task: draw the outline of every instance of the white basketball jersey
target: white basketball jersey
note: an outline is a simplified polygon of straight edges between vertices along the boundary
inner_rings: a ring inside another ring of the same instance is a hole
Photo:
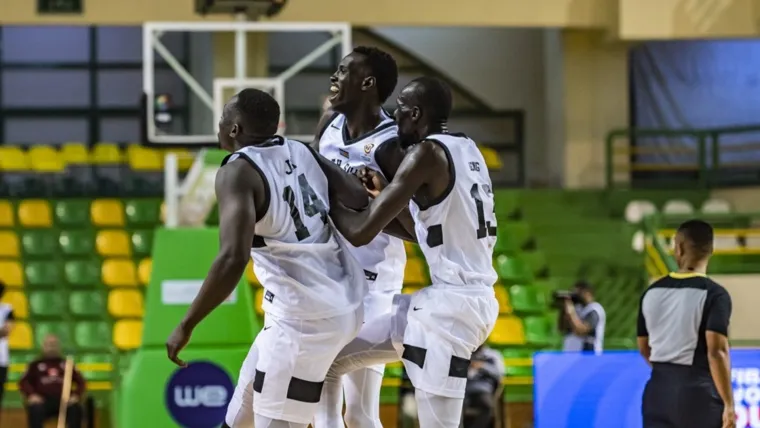
[[[397,137],[398,128],[393,120],[383,111],[384,120],[370,133],[354,140],[349,139],[344,117],[341,113],[335,117],[325,129],[320,140],[320,153],[349,173],[355,173],[358,168],[365,166],[380,172],[380,168],[375,159],[376,150],[383,144]],[[364,270],[371,289],[378,290],[401,290],[403,281],[406,256],[402,240],[383,233],[381,233],[372,240],[367,246],[355,247],[346,241],[347,245]]]
[[[269,146],[249,146],[229,155],[224,164],[242,157],[258,170],[266,182],[268,209],[263,213],[258,213],[251,253],[256,276],[266,290],[262,306],[264,311],[283,318],[309,319],[328,318],[354,311],[362,302],[368,288],[361,267],[338,237],[328,217],[329,207],[328,181],[310,148],[301,142],[276,137]]]
[[[493,251],[496,240],[496,221],[492,185],[484,160],[474,141],[461,134],[433,134],[425,139],[437,142],[445,149],[450,166],[451,183],[447,193],[429,207],[422,207],[413,200],[410,204],[410,210],[415,222],[415,229],[420,246],[425,256],[433,285],[493,286],[498,278],[492,264]]]

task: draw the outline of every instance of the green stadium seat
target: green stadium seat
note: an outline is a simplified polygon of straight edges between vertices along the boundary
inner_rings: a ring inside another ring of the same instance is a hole
[[[132,232],[130,241],[131,239],[132,250],[134,255],[140,257],[148,256],[151,254],[153,239],[154,230],[137,230]]]
[[[59,238],[59,243],[61,251],[65,256],[73,257],[80,256],[89,256],[94,253],[95,243],[95,235],[93,230],[70,230],[68,231],[62,231]]]
[[[108,323],[101,321],[94,321],[92,322],[80,322],[75,325],[75,340],[76,344],[79,348],[92,349],[109,349],[112,342],[111,335],[111,329]]]
[[[83,227],[89,225],[90,221],[90,201],[86,200],[61,200],[56,203],[55,208],[55,214],[57,225],[64,227]]]
[[[87,381],[108,381],[112,379],[114,367],[113,362],[114,358],[111,354],[104,353],[100,354],[88,354],[82,355],[77,362],[77,366]]]
[[[537,313],[544,312],[547,308],[547,304],[545,299],[545,295],[543,291],[532,286],[514,285],[509,288],[510,299],[513,309],[518,312]]]
[[[35,317],[63,317],[65,313],[64,298],[61,293],[53,291],[37,291],[29,293],[29,303],[31,314]]]
[[[535,277],[540,277],[544,278],[548,276],[549,271],[547,263],[546,258],[543,252],[539,251],[528,251],[520,254],[520,258],[528,267],[534,276]]]
[[[25,368],[32,359],[29,354],[19,353],[11,353],[10,358],[10,365],[8,373],[8,382],[16,383],[20,380],[24,372],[15,368]]]
[[[402,378],[403,374],[403,364],[400,362],[396,362],[387,364],[386,363],[384,375],[388,377],[398,378]]]
[[[41,229],[37,230],[27,230],[23,232],[21,238],[23,251],[26,258],[36,258],[51,257],[55,252],[57,246],[55,233],[50,230]]]
[[[518,191],[512,190],[496,190],[494,193],[496,218],[503,218],[513,216],[519,211],[519,200],[518,202],[519,195]]]
[[[523,349],[507,348],[503,350],[503,354],[505,361],[505,370],[507,376],[533,376],[533,370],[532,359],[534,351],[530,349]]]
[[[104,316],[105,300],[103,294],[97,291],[74,291],[69,296],[69,309],[72,315],[79,317],[87,317]]]
[[[529,283],[532,279],[532,275],[529,268],[521,259],[514,257],[508,257],[504,255],[500,255],[496,259],[495,263],[497,272],[500,278],[505,285],[524,283]]]
[[[160,221],[160,211],[161,201],[154,199],[134,199],[126,201],[125,206],[125,211],[127,222],[130,226],[152,226],[158,224]]]
[[[531,233],[528,223],[517,221],[515,222],[503,222],[498,225],[496,246],[494,250],[496,254],[517,254],[528,244],[531,239]]]
[[[557,339],[557,335],[555,331],[555,324],[546,316],[530,316],[523,319],[525,331],[526,342],[531,345],[542,347],[553,345]]]
[[[100,281],[100,266],[98,262],[91,260],[84,260],[80,261],[72,261],[66,262],[64,269],[66,280],[69,284],[76,286],[96,286]]]
[[[72,342],[71,341],[71,332],[68,323],[56,322],[37,322],[34,327],[34,338],[38,347],[40,347],[46,336],[52,334],[59,338],[62,348],[65,350],[71,349]]]
[[[62,270],[59,264],[53,261],[32,261],[25,263],[25,274],[27,284],[31,287],[59,286],[62,280]]]

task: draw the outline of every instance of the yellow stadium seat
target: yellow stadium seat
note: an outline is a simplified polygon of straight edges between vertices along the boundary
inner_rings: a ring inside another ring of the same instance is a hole
[[[18,216],[20,224],[24,227],[31,228],[36,228],[40,227],[44,228],[52,226],[52,212],[48,201],[44,200],[24,200],[19,204],[18,211]]]
[[[23,278],[23,274],[21,266],[17,261],[0,260],[0,280],[6,285],[10,287],[22,287],[24,283]]]
[[[246,265],[245,275],[248,282],[248,283],[253,285],[262,286],[261,285],[253,270],[253,265],[252,260],[249,260],[247,267]]]
[[[127,163],[132,170],[141,171],[160,171],[163,167],[163,154],[158,150],[146,148],[136,144],[128,146],[127,151]]]
[[[500,314],[512,314],[513,309],[509,300],[509,297],[505,287],[501,284],[497,283],[494,287],[495,295],[499,304],[499,310]]]
[[[36,172],[62,172],[65,167],[65,162],[63,158],[56,149],[50,146],[40,145],[34,145],[29,149],[28,153],[30,168]]]
[[[29,310],[27,301],[26,296],[23,292],[17,291],[7,291],[3,297],[1,302],[9,304],[12,307],[15,318],[27,319]]]
[[[179,170],[183,172],[189,170],[193,163],[195,159],[194,154],[188,150],[180,149],[168,149],[162,156],[162,160],[166,154],[171,153],[177,155],[178,164]]]
[[[420,260],[415,258],[416,259],[408,259],[405,267],[404,278],[404,284],[419,285],[427,285],[426,272],[426,268],[424,262]]]
[[[0,170],[11,172],[23,172],[29,170],[29,163],[27,154],[24,151],[17,147],[0,147]]]
[[[494,345],[498,346],[521,345],[526,344],[524,328],[521,319],[513,316],[505,316],[498,318],[494,327],[489,337],[489,342]]]
[[[0,201],[0,228],[8,228],[13,227],[15,223],[14,219],[13,208],[9,201]]]
[[[503,167],[503,163],[497,151],[491,148],[485,146],[479,145],[478,147],[482,155],[483,155],[486,166],[489,170],[498,170]]]
[[[144,316],[144,304],[142,294],[136,290],[112,290],[108,296],[108,311],[111,316],[115,318],[138,318]]]
[[[116,347],[121,350],[132,350],[137,348],[140,346],[142,337],[142,322],[134,320],[119,320],[114,324],[113,331],[113,340]]]
[[[407,241],[403,241],[405,249],[406,254],[408,258],[416,258],[417,256],[417,244]]]
[[[151,275],[152,271],[152,258],[146,258],[141,260],[138,267],[138,275],[139,283],[144,286],[147,286],[150,282]]]
[[[89,155],[87,149],[84,144],[78,143],[67,143],[62,146],[60,153],[63,160],[68,164],[85,164],[89,163]]]
[[[96,239],[96,248],[99,255],[106,257],[131,257],[131,252],[130,241],[127,233],[123,230],[102,230],[98,232]]]
[[[12,350],[31,350],[34,346],[32,330],[28,323],[22,321],[20,322],[16,322],[9,336],[9,345]]]
[[[123,160],[121,151],[117,145],[112,143],[98,143],[93,148],[90,158],[92,163],[101,165],[106,164],[119,164]]]
[[[133,262],[129,259],[124,259],[118,258],[116,259],[109,259],[105,260],[102,266],[102,279],[105,285],[113,287],[130,287],[137,286],[136,270]]]
[[[17,236],[15,232],[9,231],[0,231],[0,257],[13,258],[18,258],[20,254],[19,249],[19,241]]]
[[[121,201],[116,199],[98,199],[93,202],[90,208],[91,220],[94,225],[100,227],[123,227],[125,222],[123,205]]]
[[[412,294],[420,290],[423,287],[415,286],[404,286],[402,290],[402,294]]]
[[[264,313],[262,308],[263,298],[265,292],[265,288],[259,288],[256,290],[255,299],[255,312],[260,316],[264,316]]]

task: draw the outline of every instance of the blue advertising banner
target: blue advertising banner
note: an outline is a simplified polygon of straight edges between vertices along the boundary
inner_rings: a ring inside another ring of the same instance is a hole
[[[637,351],[603,353],[599,356],[577,353],[537,353],[534,358],[534,394],[535,428],[608,428],[612,426],[620,428],[642,428],[641,399],[644,387],[651,371]],[[738,428],[760,428],[760,350],[733,350],[731,354],[732,360],[732,376]]]

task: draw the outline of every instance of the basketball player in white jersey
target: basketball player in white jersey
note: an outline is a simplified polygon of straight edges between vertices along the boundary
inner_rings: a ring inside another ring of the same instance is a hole
[[[328,99],[329,109],[323,118],[315,143],[318,151],[345,171],[354,175],[361,167],[368,167],[391,179],[404,156],[397,139],[398,129],[393,119],[383,110],[382,105],[392,93],[397,83],[398,73],[395,60],[387,53],[372,47],[358,47],[342,60],[337,70],[331,77],[331,91],[333,95]],[[393,295],[399,293],[402,287],[406,257],[402,240],[381,232],[367,246],[349,248],[362,267],[369,285],[369,291],[364,302],[364,312],[365,322],[383,314],[391,312]],[[365,426],[382,427],[379,412],[380,395],[385,365],[380,364],[349,373],[343,380],[346,404],[345,422],[348,427]]]
[[[393,179],[362,212],[347,209],[337,202],[331,205],[331,215],[337,227],[349,241],[358,246],[370,242],[408,204],[414,219],[414,228],[429,267],[432,285],[413,294],[394,296],[394,313],[366,322],[358,336],[339,355],[329,372],[325,383],[315,428],[330,428],[338,425],[340,409],[336,405],[335,379],[359,367],[401,359],[414,386],[421,428],[459,427],[468,369],[472,352],[486,340],[498,316],[498,305],[493,288],[497,276],[492,266],[492,255],[496,237],[496,223],[491,182],[484,160],[475,143],[464,135],[448,133],[445,126],[451,110],[451,94],[446,84],[434,78],[419,78],[407,85],[398,97],[396,115],[401,143],[408,147],[406,155]],[[375,186],[382,187],[380,175],[369,173]]]
[[[222,147],[231,153],[218,171],[215,184],[220,216],[220,251],[186,316],[167,341],[168,357],[182,367],[178,353],[187,343],[195,326],[230,295],[243,273],[250,256],[254,259],[255,272],[265,289],[263,308],[265,313],[264,328],[257,336],[241,369],[238,384],[227,412],[225,426],[238,428],[275,428],[305,428],[313,418],[325,376],[336,355],[356,334],[363,321],[363,301],[367,287],[362,269],[339,239],[328,219],[331,192],[337,199],[355,208],[367,206],[368,196],[360,182],[317,154],[306,144],[275,135],[280,118],[280,107],[270,95],[256,89],[246,89],[234,97],[225,107],[219,126],[219,139]]]

